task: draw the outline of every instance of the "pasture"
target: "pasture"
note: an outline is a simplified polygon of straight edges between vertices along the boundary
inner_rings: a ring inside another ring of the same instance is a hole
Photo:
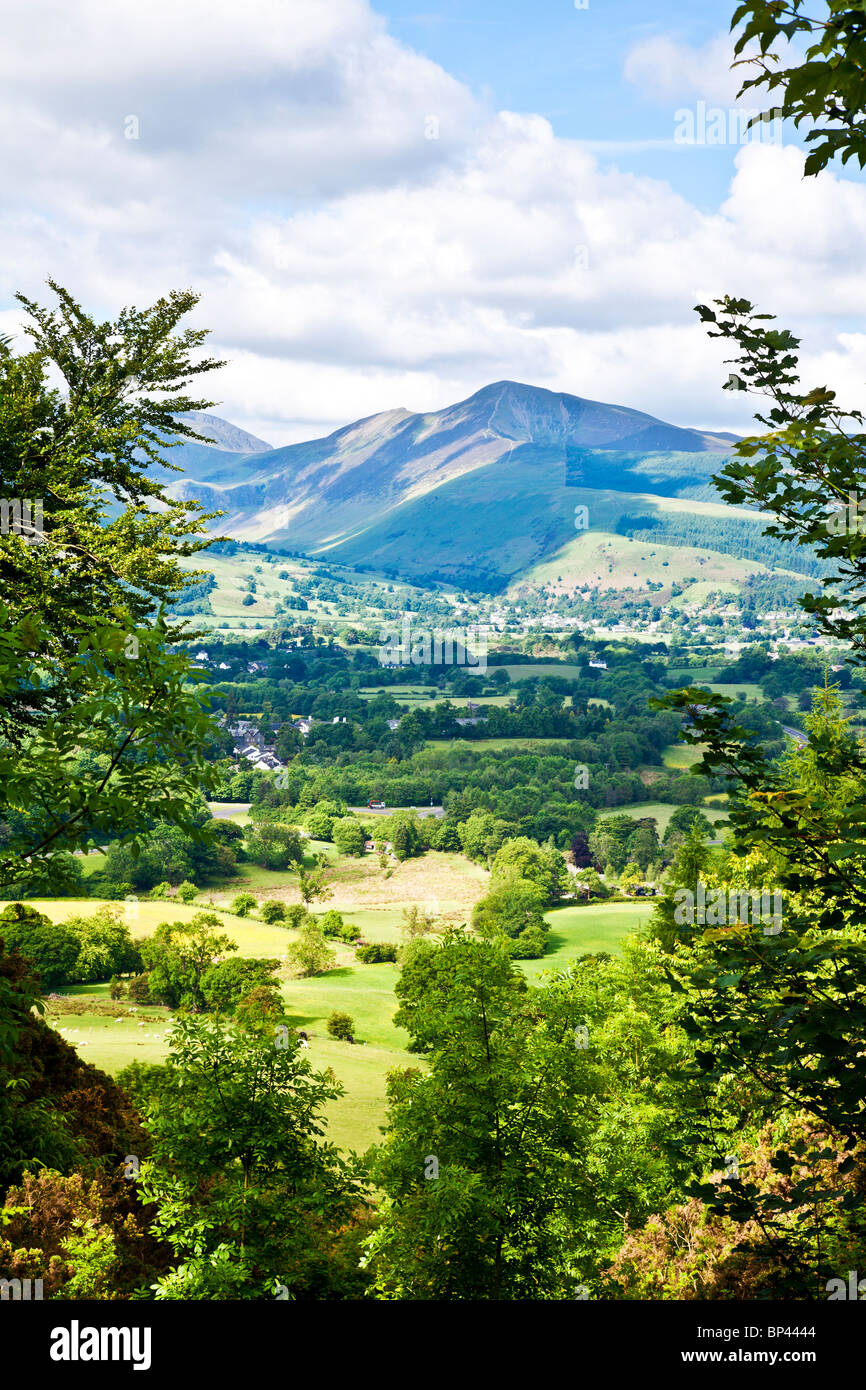
[[[351,948],[338,946],[337,968],[317,976],[284,980],[281,986],[290,1025],[309,1034],[309,1060],[317,1070],[330,1066],[347,1091],[328,1108],[328,1138],[342,1148],[362,1151],[379,1139],[386,1108],[386,1077],[391,1068],[424,1067],[423,1059],[406,1051],[407,1033],[395,1026],[397,966],[389,964],[368,965],[357,963]],[[160,1062],[167,1056],[170,1015],[167,1009],[139,1007],[138,1015],[117,1020],[95,1014],[60,1014],[51,1023],[91,1063],[114,1075],[131,1061]],[[542,960],[517,963],[532,982],[545,971],[559,969],[583,954],[601,951],[616,952],[621,939],[649,917],[651,903],[601,904],[554,908],[546,915],[551,929],[551,949]],[[358,910],[346,913],[368,940],[399,941],[400,910]],[[284,946],[293,934],[237,918],[231,931],[244,939],[243,954],[281,954],[269,948],[275,936]],[[332,1040],[326,1030],[327,1018],[334,1009],[347,1013],[354,1019],[357,1040],[352,1044]],[[70,987],[68,995],[87,998],[107,997],[107,985]],[[38,905],[57,921],[74,900],[49,900]],[[254,951],[251,944],[260,939],[267,949]],[[140,908],[158,907],[165,911],[165,904],[139,904]],[[193,911],[177,904],[177,915]]]

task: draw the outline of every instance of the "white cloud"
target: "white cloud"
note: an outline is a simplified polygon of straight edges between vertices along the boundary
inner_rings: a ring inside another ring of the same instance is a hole
[[[700,47],[677,41],[671,37],[659,35],[639,41],[630,50],[625,59],[624,76],[649,99],[664,103],[690,99],[701,100],[726,106],[732,104],[745,76],[749,75],[742,66],[731,71],[733,45],[730,35],[718,35]]]
[[[204,295],[196,319],[214,330],[213,350],[231,361],[212,388],[226,416],[277,444],[325,432],[360,416],[391,408],[436,409],[504,376],[638,407],[683,424],[744,427],[743,399],[720,391],[723,354],[698,325],[691,306],[726,292],[747,295],[810,337],[819,378],[862,395],[864,347],[856,332],[837,336],[833,322],[866,312],[859,251],[866,233],[866,188],[828,174],[803,182],[801,153],[794,149],[748,146],[739,151],[728,199],[716,213],[703,212],[661,182],[600,166],[588,146],[558,137],[542,117],[490,112],[455,78],[393,40],[362,0],[231,0],[155,0],[146,8],[92,0],[72,8],[53,0],[33,0],[10,20],[0,61],[0,146],[7,199],[0,231],[0,331],[14,330],[22,315],[9,307],[15,288],[38,296],[49,272],[101,313],[192,283]],[[696,52],[666,40],[632,51],[629,74],[665,99],[722,100],[720,42]],[[139,112],[140,139],[124,139],[122,116]]]

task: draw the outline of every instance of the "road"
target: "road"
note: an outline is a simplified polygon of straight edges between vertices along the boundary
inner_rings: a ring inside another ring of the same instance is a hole
[[[808,742],[808,735],[803,732],[792,727],[782,725],[783,732],[797,742],[798,746],[805,746]]]

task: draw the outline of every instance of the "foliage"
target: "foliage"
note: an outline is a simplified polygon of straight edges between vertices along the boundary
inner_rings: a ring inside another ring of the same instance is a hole
[[[354,1022],[348,1014],[338,1011],[332,1011],[327,1020],[326,1025],[329,1035],[339,1040],[354,1042],[355,1026]]]
[[[158,610],[190,581],[177,561],[203,548],[199,505],[172,500],[146,468],[163,443],[178,435],[199,438],[179,416],[211,404],[184,395],[191,379],[220,365],[211,359],[191,361],[207,335],[201,330],[174,331],[197,301],[190,292],[174,293],[145,311],[124,310],[115,323],[99,323],[84,313],[65,290],[50,280],[60,306],[52,312],[20,296],[30,318],[31,351],[16,355],[0,341],[0,493],[7,498],[40,499],[44,514],[42,532],[0,536],[0,578],[4,594],[0,648],[0,769],[6,830],[0,850],[0,881],[14,882],[27,872],[44,872],[59,853],[78,849],[96,833],[136,844],[149,809],[158,804],[162,818],[197,836],[200,793],[211,777],[205,758],[210,725],[187,655],[170,647],[175,633]],[[63,384],[63,392],[48,384],[52,376]]]
[[[201,978],[201,992],[207,1008],[217,1012],[233,1012],[241,1000],[256,990],[264,989],[271,993],[278,993],[278,983],[274,975],[280,963],[276,960],[256,959],[233,956],[214,963],[207,968]]]
[[[153,1232],[169,1243],[175,1256],[172,1270],[153,1285],[157,1299],[270,1299],[282,1284],[292,1299],[360,1296],[364,1281],[339,1256],[346,1230],[356,1222],[361,1193],[351,1165],[323,1140],[322,1109],[342,1088],[311,1068],[289,1032],[278,1036],[229,1030],[216,1021],[185,1017],[175,1026],[167,1068],[171,1082],[148,1107],[147,1121],[154,1151],[141,1170],[138,1189],[143,1199],[156,1204]]]
[[[373,1178],[386,1192],[377,1229],[368,1242],[369,1260],[379,1297],[406,1299],[574,1298],[580,1285],[570,1246],[569,1217],[575,1208],[576,1176],[583,1144],[583,1123],[577,1102],[586,1061],[574,1045],[575,1015],[567,987],[552,988],[543,999],[528,990],[503,948],[449,931],[440,947],[419,941],[414,946],[414,969],[406,966],[397,990],[402,1004],[395,1021],[410,1029],[415,1046],[427,1052],[428,1070],[391,1073],[389,1080],[389,1133],[374,1156]]]
[[[220,917],[214,913],[198,912],[188,921],[160,924],[152,936],[141,943],[141,954],[148,973],[148,989],[152,998],[173,1008],[198,1012],[208,1007],[204,984],[211,969],[224,954],[237,950],[237,944],[224,934],[219,934],[215,929],[220,926]]]
[[[311,976],[321,974],[333,968],[337,958],[314,919],[300,928],[297,938],[288,946],[287,955],[290,962],[302,976]]]
[[[397,948],[395,944],[378,942],[359,945],[356,950],[356,960],[369,964],[392,962],[397,961]]]
[[[271,821],[258,821],[254,829],[248,833],[245,842],[246,856],[251,862],[272,870],[284,870],[301,861],[303,857],[303,847],[301,839],[297,831],[291,827]]]
[[[360,857],[364,854],[366,834],[361,823],[355,817],[346,817],[333,821],[332,838],[335,845],[342,854]]]

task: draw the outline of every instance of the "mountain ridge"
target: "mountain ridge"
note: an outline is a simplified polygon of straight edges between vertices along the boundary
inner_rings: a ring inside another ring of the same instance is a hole
[[[582,487],[642,498],[649,493],[708,502],[716,498],[711,481],[737,436],[673,425],[645,412],[508,380],[488,384],[461,401],[432,412],[412,412],[401,406],[361,418],[318,438],[273,448],[243,449],[182,444],[170,456],[185,475],[167,474],[167,491],[226,513],[216,527],[224,535],[291,548],[350,564],[383,567],[407,578],[471,581],[473,574],[503,585],[574,539],[575,511]],[[195,427],[235,444],[244,433],[215,416]],[[482,512],[488,517],[485,527],[477,527]]]

